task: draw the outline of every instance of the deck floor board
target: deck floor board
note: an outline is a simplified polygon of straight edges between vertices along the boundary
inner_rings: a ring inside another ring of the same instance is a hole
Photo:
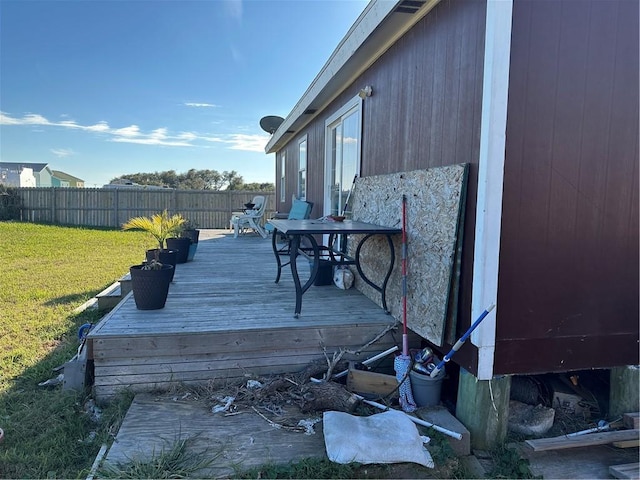
[[[167,387],[173,384],[243,376],[249,373],[257,375],[298,371],[311,361],[324,357],[324,350],[329,352],[360,347],[397,322],[378,305],[354,288],[345,291],[333,286],[313,286],[304,294],[301,317],[294,319],[295,291],[289,265],[284,267],[280,282],[275,284],[276,266],[270,240],[251,235],[234,238],[232,234],[217,234],[213,238],[200,241],[194,261],[178,265],[164,310],[138,311],[131,293],[127,296],[97,324],[88,337],[95,366],[95,395],[107,399],[119,388],[132,388],[135,392]],[[392,331],[364,351],[362,355],[383,351],[401,341],[401,332]],[[297,265],[302,278],[308,278],[310,267],[303,257]],[[412,345],[419,345],[419,337],[412,335]]]

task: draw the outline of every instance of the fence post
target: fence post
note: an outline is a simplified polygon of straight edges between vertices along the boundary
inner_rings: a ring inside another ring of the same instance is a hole
[[[57,204],[56,187],[52,186],[51,189],[51,193],[52,197],[51,202],[51,221],[53,224],[57,224],[57,213],[56,215]]]
[[[115,187],[112,191],[113,192],[113,196],[112,198],[114,206],[114,227],[118,227],[119,225],[119,189]]]

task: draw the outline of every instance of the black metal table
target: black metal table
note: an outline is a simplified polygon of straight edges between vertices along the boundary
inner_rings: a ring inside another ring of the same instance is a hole
[[[383,308],[388,313],[386,298],[386,288],[395,263],[395,251],[392,236],[403,232],[400,228],[387,227],[363,222],[347,220],[340,222],[324,220],[296,220],[273,219],[269,221],[273,226],[272,245],[278,268],[275,283],[279,282],[282,267],[287,265],[281,262],[280,258],[282,251],[277,248],[277,238],[282,234],[287,238],[288,244],[287,253],[296,291],[296,303],[294,316],[298,318],[301,312],[302,296],[314,283],[319,269],[321,251],[327,252],[333,265],[354,265],[363,280],[381,294]],[[377,285],[366,276],[362,270],[360,260],[360,252],[365,242],[374,235],[382,235],[386,237],[390,252],[388,269],[381,285]],[[360,234],[364,236],[358,241],[355,252],[355,257],[350,258],[343,249],[335,250],[333,243],[336,238],[353,234]],[[309,279],[302,285],[297,270],[296,259],[301,252],[313,257],[313,265]],[[329,235],[329,246],[318,245],[314,235]],[[306,248],[301,248],[301,242],[303,238],[308,239],[311,246]]]

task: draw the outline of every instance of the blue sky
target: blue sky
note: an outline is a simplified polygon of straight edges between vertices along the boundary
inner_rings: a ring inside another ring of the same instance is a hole
[[[88,187],[100,186],[123,174],[172,170],[181,173],[191,169],[235,170],[248,182],[275,182],[274,156],[263,153],[269,136],[259,128],[259,119],[266,115],[287,116],[367,4],[367,0],[136,0],[64,0],[60,1],[0,0],[0,162],[46,162],[53,168],[83,179]]]

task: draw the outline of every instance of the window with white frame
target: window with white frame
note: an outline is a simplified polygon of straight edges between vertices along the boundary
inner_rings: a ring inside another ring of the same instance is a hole
[[[298,143],[298,154],[299,158],[298,167],[298,173],[297,196],[300,200],[306,200],[307,184],[307,136],[305,135]]]
[[[286,153],[283,151],[281,154],[280,183],[280,201],[285,203],[286,199],[286,187],[285,189],[286,181],[286,172],[285,168],[286,164]]]
[[[350,217],[351,212],[347,202],[356,177],[360,172],[362,98],[356,96],[326,120],[325,126],[326,130],[325,139],[325,169],[324,186],[325,190],[324,209],[324,214],[343,215]]]

